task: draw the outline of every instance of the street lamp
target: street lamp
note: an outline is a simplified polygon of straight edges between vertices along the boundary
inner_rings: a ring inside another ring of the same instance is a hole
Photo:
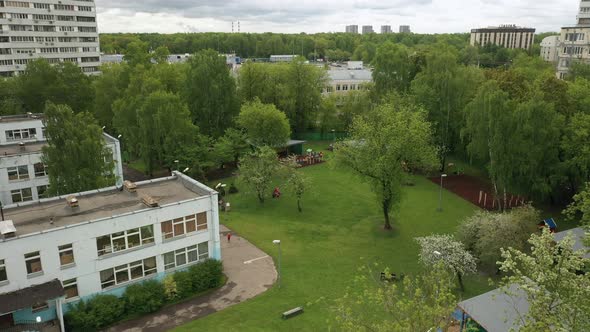
[[[333,137],[333,138],[334,143],[336,139],[335,132],[337,130],[334,129],[330,130],[332,131]]]
[[[174,160],[175,166],[175,170],[178,171],[179,170],[178,163],[179,165],[179,160]]]
[[[278,245],[279,257],[278,262],[279,266],[278,273],[278,283],[280,289],[281,287],[281,248],[280,243],[281,245],[281,240],[273,240],[273,244]]]
[[[181,172],[185,173],[189,171],[191,169],[188,167],[186,168]]]
[[[447,177],[447,174],[441,174],[440,179],[439,197],[439,206],[437,210],[438,212],[442,212],[442,194],[443,182],[443,178]]]

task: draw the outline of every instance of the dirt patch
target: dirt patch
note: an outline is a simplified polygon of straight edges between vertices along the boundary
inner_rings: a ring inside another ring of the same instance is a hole
[[[443,179],[443,188],[454,193],[466,200],[479,207],[490,211],[498,209],[497,202],[494,201],[494,192],[491,183],[478,178],[463,174],[459,175],[450,175]],[[507,208],[510,208],[524,205],[527,200],[522,197],[510,194],[507,194]],[[440,186],[440,177],[431,177],[428,179]]]

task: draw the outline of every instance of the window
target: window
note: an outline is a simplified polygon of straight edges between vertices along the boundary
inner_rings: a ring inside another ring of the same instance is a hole
[[[32,312],[34,313],[42,311],[48,309],[48,305],[47,302],[39,302],[32,305]]]
[[[34,198],[32,196],[32,192],[31,188],[24,188],[22,189],[12,190],[11,193],[13,203],[16,203],[30,201]]]
[[[72,244],[66,244],[68,245],[63,245],[58,247],[59,251],[60,263],[61,266],[65,266],[70,265],[75,263],[74,257],[73,246]]]
[[[178,218],[171,220],[162,222],[161,225],[162,235],[164,239],[167,239],[198,231],[207,229],[207,216],[205,211],[196,215],[189,215],[184,217]]]
[[[8,176],[9,181],[21,180],[25,179],[29,179],[28,166],[26,165],[20,165],[22,166],[9,167],[7,168]]]
[[[40,252],[38,251],[26,254],[25,255],[25,261],[27,270],[27,274],[31,274],[40,273],[42,272],[42,265],[41,263]]]
[[[38,198],[41,199],[50,197],[49,196],[48,187],[47,185],[43,185],[37,187]]]
[[[37,9],[50,9],[50,4],[40,3],[33,3],[33,7]]]
[[[26,129],[8,130],[5,133],[7,141],[13,141],[17,140],[35,138],[36,136],[36,129],[34,128],[30,128]],[[21,52],[24,53],[28,53],[32,51],[26,48],[26,52]],[[21,54],[20,50],[18,48],[16,53]]]
[[[42,177],[47,176],[46,167],[47,166],[42,163],[35,163],[34,166],[35,177]]]
[[[79,296],[77,285],[77,281],[75,277],[74,279],[71,279],[63,281],[62,283],[64,290],[65,294],[65,298],[68,299],[75,298]]]
[[[164,263],[164,269],[168,270],[185,265],[207,259],[209,257],[208,248],[208,242],[203,242],[203,243],[185,248],[166,253],[163,255]]]
[[[6,267],[5,262],[5,260],[0,260],[0,282],[3,282],[8,280],[7,275]]]
[[[149,258],[111,268],[100,272],[101,282],[101,286],[103,289],[145,277],[150,275],[156,273],[156,260],[154,256]]]
[[[154,242],[153,225],[149,225],[143,227],[115,233],[103,236],[97,238],[97,248],[98,256],[100,256],[129,249]]]

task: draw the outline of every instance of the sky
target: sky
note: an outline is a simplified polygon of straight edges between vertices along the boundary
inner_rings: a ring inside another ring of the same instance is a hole
[[[95,0],[97,7],[99,30],[103,32],[151,32],[164,33],[187,32],[232,32],[232,20],[237,33],[237,22],[240,21],[240,31],[253,33],[270,32],[291,33],[344,32],[346,25],[370,25],[379,33],[381,25],[391,25],[393,30],[397,31],[399,25],[410,25],[413,32],[420,33],[445,33],[468,32],[473,28],[510,24],[536,28],[538,32],[559,31],[560,27],[575,24],[580,0],[245,0]]]

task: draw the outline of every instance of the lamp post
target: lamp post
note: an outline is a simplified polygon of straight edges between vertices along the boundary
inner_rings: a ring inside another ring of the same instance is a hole
[[[175,168],[176,171],[180,170],[179,169],[179,160],[174,160]]]
[[[442,194],[443,182],[443,178],[447,177],[447,174],[441,174],[440,179],[439,197],[439,206],[437,210],[438,212],[442,212]]]
[[[333,142],[335,142],[336,138],[335,133],[335,129],[330,130],[332,131],[333,137]]]
[[[281,287],[281,249],[281,240],[273,240],[273,244],[279,245],[278,246],[279,257],[278,262],[279,266],[278,271],[278,280],[279,290]]]

